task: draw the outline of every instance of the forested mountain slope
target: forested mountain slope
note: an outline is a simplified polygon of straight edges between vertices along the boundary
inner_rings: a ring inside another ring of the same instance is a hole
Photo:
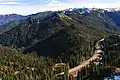
[[[70,9],[61,11],[50,12],[52,11],[46,12],[41,12],[36,14],[30,15],[25,19],[21,20],[17,20],[7,23],[9,24],[4,25],[2,30],[0,32],[0,46],[0,52],[1,56],[0,69],[4,69],[1,71],[0,76],[4,76],[6,77],[1,79],[6,80],[6,78],[14,79],[31,80],[35,79],[36,80],[56,80],[58,79],[53,79],[52,67],[55,63],[59,62],[63,62],[69,64],[70,68],[77,66],[81,62],[89,58],[93,53],[93,44],[95,40],[98,40],[112,34],[118,34],[120,31],[119,18],[120,20],[119,12],[117,11],[110,12],[105,10],[97,9],[90,9],[92,10],[86,9]],[[28,53],[34,53],[32,54],[27,54]],[[114,15],[116,16],[118,17],[114,17]],[[21,53],[25,53],[25,54],[21,54]]]
[[[26,19],[15,22],[16,21],[12,22],[4,28],[0,35],[0,44],[7,46],[10,46],[14,48],[18,48],[24,53],[32,52],[36,51],[41,54],[39,55],[47,56],[60,55],[65,52],[70,50],[72,48],[77,47],[75,48],[80,48],[84,47],[92,41],[103,36],[119,32],[120,28],[111,18],[103,13],[98,12],[94,11],[91,10],[91,13],[84,13],[80,14],[79,11],[81,10],[77,9],[72,11],[66,10],[68,11],[49,12],[38,13],[33,15],[29,15],[31,16]],[[14,27],[13,25],[11,24],[14,24]]]

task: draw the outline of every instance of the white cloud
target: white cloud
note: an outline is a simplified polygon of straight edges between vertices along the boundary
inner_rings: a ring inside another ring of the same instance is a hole
[[[53,3],[55,4],[48,4],[44,7],[46,7],[46,9],[55,11],[58,10],[62,10],[73,7],[73,5],[69,3],[70,4],[64,3],[55,3],[57,4]]]
[[[91,8],[95,7],[93,8],[120,8],[120,4],[119,6],[120,3],[111,3],[107,4],[103,3],[90,3],[82,5],[85,7]]]
[[[103,3],[79,3],[81,2],[75,3],[64,3],[57,0],[44,0],[47,1],[48,4],[42,5],[21,5],[23,6],[19,5],[11,5],[13,6],[7,5],[0,5],[0,14],[9,14],[14,13],[26,15],[35,13],[44,11],[48,10],[47,11],[53,10],[51,11],[62,10],[70,8],[76,8],[83,7],[94,8],[92,7],[101,8],[111,8],[116,7],[114,8],[119,7],[120,9],[119,3],[120,5],[120,1],[115,3],[107,3],[109,4]],[[14,0],[10,1],[12,0],[7,0],[7,2],[5,2],[6,0],[5,1],[1,0],[0,1],[0,4],[19,4],[20,1],[19,0],[15,0],[13,1]],[[4,2],[1,3],[1,1],[2,1]]]
[[[0,0],[1,1],[7,2],[8,1],[21,1],[19,0]]]
[[[3,2],[0,1],[0,4],[3,5],[9,5],[18,4],[20,2],[15,2],[11,1]]]
[[[49,2],[49,4],[58,4],[61,3],[57,0],[48,0]]]
[[[0,0],[0,5],[10,5],[15,4],[19,4],[21,2],[18,0]]]
[[[44,5],[30,5],[16,6],[15,5],[13,6],[5,5],[7,6],[4,5],[0,6],[0,14],[9,14],[14,13],[26,15],[35,13],[44,11],[48,11],[52,10],[53,11],[62,10],[72,7],[72,4],[60,3],[56,3],[58,4],[47,4],[43,6]]]
[[[60,1],[56,0],[42,0],[43,3],[50,4],[57,4],[62,3]]]
[[[99,8],[116,8],[116,7],[120,8],[120,1],[118,0],[73,0],[75,1],[72,0],[72,3],[76,5],[73,6],[78,7],[83,7],[94,8],[92,7]]]

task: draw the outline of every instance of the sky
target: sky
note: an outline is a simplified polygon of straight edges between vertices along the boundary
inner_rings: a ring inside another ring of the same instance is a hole
[[[0,0],[0,14],[10,14],[14,13],[24,15],[33,14],[39,12],[47,11],[51,11],[62,10],[70,8],[79,8],[83,7],[92,8],[120,8],[120,0]]]

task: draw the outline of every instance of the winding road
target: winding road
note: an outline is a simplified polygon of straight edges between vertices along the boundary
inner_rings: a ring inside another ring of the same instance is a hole
[[[104,47],[104,43],[105,39],[102,39],[97,42],[96,43],[94,47],[94,52],[93,56],[88,59],[89,60],[84,61],[77,66],[68,70],[68,76],[73,79],[74,78],[78,76],[78,71],[80,74],[82,70],[87,69],[90,67],[91,63],[95,63],[96,66],[100,64],[102,59],[103,59],[105,54],[103,53],[105,53],[104,49],[105,51]],[[119,43],[111,45],[108,47],[114,46],[118,46],[116,45],[120,44],[120,41]],[[115,69],[118,70],[116,69],[118,68],[114,67],[111,69]],[[120,35],[116,35],[119,37],[120,39]],[[59,74],[64,74],[64,72],[63,72]],[[110,67],[109,65],[108,67]],[[120,71],[120,68],[119,69]]]
[[[103,39],[99,40],[95,45],[95,48],[94,55],[90,58],[88,60],[84,61],[79,65],[73,68],[68,70],[68,72],[69,76],[76,77],[77,77],[78,73],[79,72],[83,69],[85,68],[89,68],[89,66],[91,63],[92,62],[96,62],[94,61],[100,62],[98,61],[102,60],[102,56],[104,55],[104,51],[101,49],[104,48],[102,44],[102,42],[105,40]]]

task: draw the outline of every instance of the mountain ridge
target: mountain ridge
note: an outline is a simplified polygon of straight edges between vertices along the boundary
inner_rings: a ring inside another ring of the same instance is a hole
[[[106,35],[119,33],[120,29],[119,25],[117,25],[114,19],[106,15],[110,12],[104,13],[102,13],[98,11],[93,11],[95,10],[88,11],[88,9],[84,8],[86,9],[81,9],[67,10],[51,12],[51,11],[39,13],[31,15],[25,19],[24,20],[20,20],[17,22],[14,21],[7,25],[3,30],[0,35],[0,44],[4,45],[5,46],[10,46],[14,48],[18,48],[24,53],[30,53],[36,51],[42,55],[44,54],[44,56],[51,55],[58,55],[65,52],[71,48],[79,44],[79,48],[81,48],[82,42],[87,44],[90,40],[95,40],[96,38],[96,36],[102,36]],[[46,49],[50,49],[47,51],[46,53]],[[10,26],[11,24],[12,26],[12,27]],[[39,48],[39,49],[37,48],[38,46]],[[60,48],[60,49],[58,48],[59,46]],[[82,15],[81,13],[82,11]],[[63,47],[64,45],[64,49]]]

